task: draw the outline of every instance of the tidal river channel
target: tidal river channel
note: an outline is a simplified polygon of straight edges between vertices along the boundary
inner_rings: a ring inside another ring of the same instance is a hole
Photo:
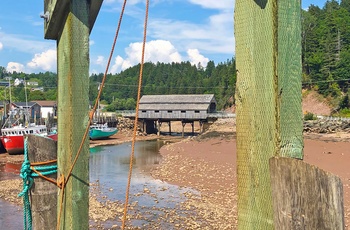
[[[130,190],[129,203],[137,204],[131,212],[141,212],[142,218],[132,220],[128,223],[136,228],[140,228],[151,225],[155,221],[160,221],[156,216],[165,210],[174,209],[182,202],[186,199],[185,195],[190,189],[182,188],[155,179],[150,176],[150,169],[160,162],[161,156],[158,151],[164,144],[164,140],[153,140],[151,141],[144,141],[136,142],[135,146],[132,176]],[[125,203],[125,193],[128,179],[131,148],[131,143],[123,143],[125,144],[106,146],[98,146],[90,149],[90,182],[92,185],[90,189],[91,193],[96,193],[97,188],[100,199],[114,202]],[[23,223],[22,208],[0,200],[0,230],[5,225],[7,230],[16,229],[23,229]],[[121,216],[117,216],[114,220],[110,220],[100,224],[107,229],[114,225],[121,225]],[[12,175],[7,175],[3,172],[0,172],[1,179],[12,177]],[[164,227],[171,227],[166,223],[159,223]],[[186,215],[189,213],[181,213],[178,215]],[[94,225],[93,221],[89,222]],[[196,193],[194,190],[190,192]]]

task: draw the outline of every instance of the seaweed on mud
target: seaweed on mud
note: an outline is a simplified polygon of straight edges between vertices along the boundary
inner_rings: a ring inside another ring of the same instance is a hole
[[[195,138],[199,141],[212,138],[216,138],[231,139],[236,137],[235,133],[231,132],[221,132],[215,131],[212,131],[201,134]]]

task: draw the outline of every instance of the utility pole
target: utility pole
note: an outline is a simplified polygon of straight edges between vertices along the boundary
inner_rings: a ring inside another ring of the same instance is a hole
[[[44,0],[44,15],[40,16],[45,19],[45,38],[57,40],[58,106],[58,143],[57,147],[58,165],[58,178],[64,178],[66,185],[64,189],[59,191],[58,204],[57,203],[58,213],[59,229],[89,229],[89,146],[88,137],[83,140],[83,147],[71,175],[67,175],[71,168],[81,143],[87,126],[89,121],[89,113],[88,109],[89,101],[88,97],[89,83],[89,36],[101,6],[103,0]]]

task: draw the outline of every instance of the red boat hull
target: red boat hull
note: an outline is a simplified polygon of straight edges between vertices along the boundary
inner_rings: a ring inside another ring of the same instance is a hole
[[[12,154],[23,154],[24,152],[24,136],[22,135],[18,135],[16,136],[2,136],[0,137],[3,145],[6,150],[7,153]],[[57,141],[57,134],[52,134],[47,136],[52,139]]]

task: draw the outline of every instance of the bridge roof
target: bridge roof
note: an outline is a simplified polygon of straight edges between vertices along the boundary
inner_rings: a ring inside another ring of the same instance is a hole
[[[196,94],[198,95],[192,94],[188,94],[190,95],[144,95],[140,100],[140,105],[143,104],[185,104],[189,105],[198,104],[205,104],[216,103],[216,101],[214,97],[214,94]]]
[[[139,110],[160,110],[158,111],[165,110],[203,110],[207,110],[209,106],[209,104],[183,104],[177,103],[165,104],[157,103],[155,104],[140,104],[139,108],[141,109]]]

